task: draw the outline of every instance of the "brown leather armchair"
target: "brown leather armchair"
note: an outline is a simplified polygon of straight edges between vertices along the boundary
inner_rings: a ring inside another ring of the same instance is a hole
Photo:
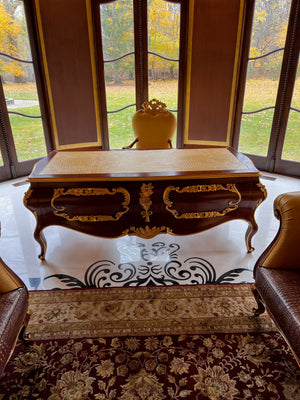
[[[277,235],[258,260],[254,268],[254,275],[255,283],[253,287],[253,292],[257,301],[258,307],[254,311],[257,316],[264,312],[265,308],[287,342],[300,366],[300,192],[283,193],[277,197],[274,202],[274,214],[280,221],[280,226]]]
[[[28,309],[28,291],[25,285],[22,281],[4,262],[0,257],[0,377],[14,350],[16,342],[19,336],[22,336],[25,340],[29,339],[29,334],[25,332],[25,330],[29,321],[30,313]]]

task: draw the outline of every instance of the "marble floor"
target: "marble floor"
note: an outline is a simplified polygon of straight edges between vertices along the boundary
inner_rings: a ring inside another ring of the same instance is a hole
[[[225,283],[252,282],[252,269],[259,256],[275,235],[279,224],[273,213],[273,201],[279,193],[300,190],[300,180],[264,172],[261,180],[268,192],[268,197],[258,208],[255,215],[259,228],[252,241],[255,251],[248,254],[244,238],[248,223],[242,220],[231,221],[204,232],[183,237],[161,234],[152,239],[145,240],[134,236],[127,236],[115,239],[99,238],[83,234],[64,228],[55,226],[47,227],[44,231],[48,244],[45,261],[39,260],[38,256],[40,249],[33,237],[35,225],[35,217],[23,204],[23,196],[29,186],[25,178],[0,183],[0,219],[1,225],[0,248],[0,256],[24,281],[30,290],[46,290],[56,288],[100,287],[119,286],[160,285],[210,283],[216,282]]]

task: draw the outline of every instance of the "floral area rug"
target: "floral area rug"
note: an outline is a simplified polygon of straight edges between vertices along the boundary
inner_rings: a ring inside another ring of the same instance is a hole
[[[30,305],[32,316],[29,328],[33,338],[27,343],[18,342],[16,349],[0,380],[0,399],[62,399],[66,400],[93,399],[144,400],[178,399],[201,400],[275,399],[294,400],[300,398],[300,371],[289,349],[266,315],[256,318],[252,317],[252,309],[255,305],[249,285],[239,284],[157,288],[136,288],[68,290],[30,293]]]

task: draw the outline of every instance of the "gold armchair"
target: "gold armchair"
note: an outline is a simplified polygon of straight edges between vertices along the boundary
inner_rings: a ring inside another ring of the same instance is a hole
[[[159,149],[172,148],[172,139],[174,135],[176,127],[176,119],[173,113],[167,110],[166,109],[166,104],[154,99],[153,99],[143,104],[143,109],[137,111],[134,115],[132,121],[133,131],[134,129],[135,140],[128,146],[123,147],[123,149],[130,149],[136,144],[136,149]]]

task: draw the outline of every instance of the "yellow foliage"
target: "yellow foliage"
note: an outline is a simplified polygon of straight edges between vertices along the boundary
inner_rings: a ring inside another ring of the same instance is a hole
[[[264,22],[264,21],[268,15],[266,11],[264,10],[260,10],[256,9],[255,12],[255,16],[260,22]]]
[[[253,58],[263,56],[276,49],[278,49],[284,46],[287,28],[288,14],[287,4],[286,0],[270,1],[258,0],[256,1],[252,32],[252,36],[250,52],[250,57]],[[274,73],[280,68],[280,62],[282,55],[278,53],[259,62],[255,62],[255,68],[264,67],[264,65],[268,64],[268,69]]]
[[[21,36],[24,32],[19,23],[19,21],[14,20],[14,18],[6,12],[4,5],[0,1],[0,51],[15,57],[20,57],[17,46],[17,41],[20,34]],[[24,75],[24,72],[21,67],[21,64],[17,62],[7,58],[5,62],[3,58],[0,61],[0,71],[3,73],[18,76]]]

